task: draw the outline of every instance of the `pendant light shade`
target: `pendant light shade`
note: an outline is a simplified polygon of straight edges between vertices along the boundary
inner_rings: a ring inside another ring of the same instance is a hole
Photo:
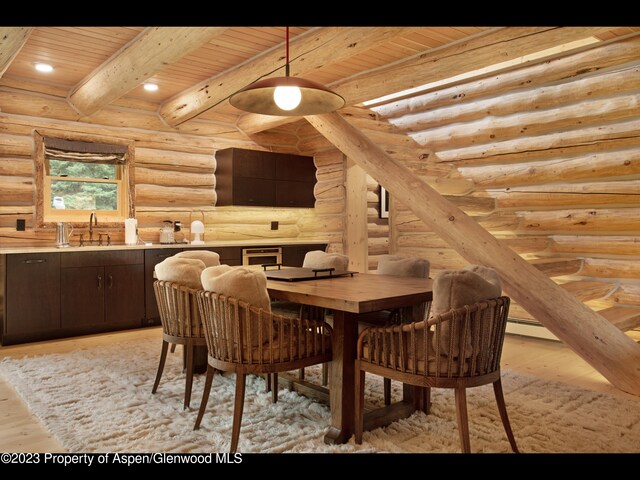
[[[256,82],[235,93],[230,99],[230,103],[235,107],[250,112],[268,115],[287,116],[298,116],[311,115],[331,112],[344,106],[345,102],[343,98],[318,83],[295,77],[275,77]],[[274,97],[282,87],[297,88],[300,93],[298,105],[288,110],[283,101],[280,107]]]
[[[285,66],[286,76],[269,78],[255,82],[233,94],[229,99],[231,105],[239,109],[253,113],[281,116],[299,116],[312,115],[332,112],[344,106],[345,102],[343,98],[322,85],[312,81],[296,77],[289,77],[289,30],[287,26],[286,33],[286,62]]]

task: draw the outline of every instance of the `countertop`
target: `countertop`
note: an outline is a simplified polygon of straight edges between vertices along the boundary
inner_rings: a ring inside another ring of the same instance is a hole
[[[74,246],[66,248],[58,248],[54,245],[44,246],[14,246],[0,247],[0,254],[50,253],[58,252],[62,253],[73,252],[105,251],[110,250],[124,250],[176,248],[230,247],[250,247],[273,246],[305,245],[322,244],[327,244],[329,241],[293,240],[282,240],[274,239],[272,240],[239,240],[217,241],[208,241],[201,245],[193,245],[185,243],[169,244],[164,244],[154,243],[150,244],[128,245],[120,244],[108,246],[86,245],[82,247]]]

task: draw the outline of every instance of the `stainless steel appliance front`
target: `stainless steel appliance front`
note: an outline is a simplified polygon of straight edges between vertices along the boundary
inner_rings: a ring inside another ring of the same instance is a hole
[[[246,266],[251,265],[273,264],[275,263],[282,264],[282,247],[267,247],[265,248],[246,248],[242,249],[242,265]]]

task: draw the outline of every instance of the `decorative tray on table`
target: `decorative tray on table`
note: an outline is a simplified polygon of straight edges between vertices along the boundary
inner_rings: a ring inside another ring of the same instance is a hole
[[[262,266],[268,279],[293,282],[299,281],[325,279],[349,276],[354,277],[352,276],[358,272],[350,271],[336,270],[335,268],[317,269],[297,267],[284,267],[283,269],[281,264],[264,264]],[[270,269],[267,267],[277,267],[277,269]]]

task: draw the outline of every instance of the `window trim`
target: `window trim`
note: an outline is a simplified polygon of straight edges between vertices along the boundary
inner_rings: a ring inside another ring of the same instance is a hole
[[[36,228],[49,230],[54,228],[57,221],[66,221],[79,228],[86,227],[91,210],[81,210],[67,211],[54,209],[49,205],[51,192],[51,178],[47,174],[47,166],[45,156],[44,137],[57,138],[72,141],[77,141],[107,144],[123,145],[127,147],[127,161],[122,165],[121,178],[109,183],[115,183],[120,182],[118,204],[124,207],[116,211],[96,210],[102,227],[122,227],[124,219],[135,217],[135,146],[133,141],[122,139],[74,132],[66,133],[41,129],[34,132],[34,141],[35,145],[34,156],[36,175]],[[64,180],[75,180],[65,176]],[[55,211],[55,218],[51,218]]]

